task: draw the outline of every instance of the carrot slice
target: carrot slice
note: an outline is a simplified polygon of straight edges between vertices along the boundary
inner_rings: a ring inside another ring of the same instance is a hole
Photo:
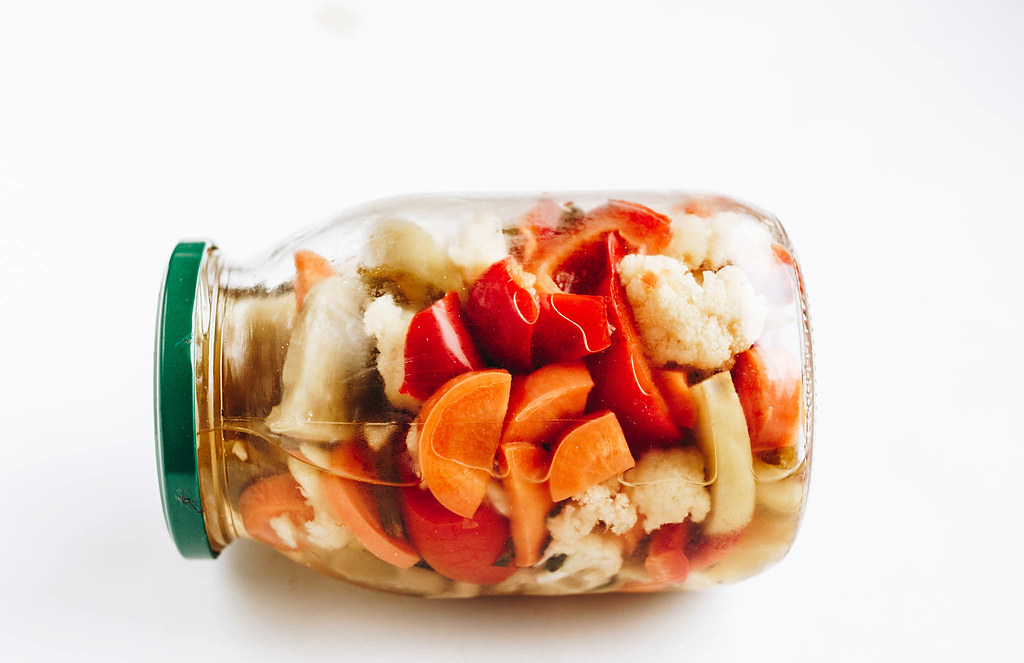
[[[324,473],[321,481],[325,497],[340,522],[348,528],[359,542],[373,555],[400,568],[409,568],[419,561],[420,557],[410,542],[402,538],[390,535],[384,530],[376,501],[370,485],[330,474]]]
[[[336,274],[327,259],[312,251],[306,250],[299,250],[293,255],[296,268],[296,277],[294,289],[295,293],[297,310],[301,310],[305,298],[314,285]]]
[[[564,500],[608,479],[612,478],[634,466],[635,462],[631,454],[622,429],[614,413],[604,412],[569,431],[558,445],[552,460],[550,475],[551,498],[555,501]]]
[[[582,361],[545,366],[524,377],[514,379],[508,407],[508,417],[502,437],[502,442],[520,442],[541,443],[556,434],[584,413],[588,396],[595,384]]]
[[[547,482],[551,456],[540,446],[583,415],[588,395],[594,383],[582,361],[546,366],[524,377],[514,377],[501,449],[507,469],[503,482],[509,501],[515,564],[520,567],[531,566],[539,561],[547,535],[546,518],[553,504]]]
[[[450,511],[466,518],[472,518],[483,499],[493,466],[494,457],[499,445],[511,387],[511,374],[502,370],[486,370],[462,374],[445,383],[424,405],[417,419],[419,456],[423,479],[437,500]]]
[[[331,443],[329,465],[325,469],[332,473],[363,483],[381,486],[417,486],[421,481],[413,460],[404,444],[391,447],[387,456],[375,462],[371,459],[367,444],[364,439],[337,440]],[[297,455],[300,453],[285,449],[290,453]]]
[[[501,444],[502,455],[509,469],[503,481],[511,512],[511,533],[514,549],[514,563],[521,568],[531,566],[540,561],[547,535],[546,520],[553,504],[546,478],[549,468],[549,454],[539,446],[525,442],[510,442]]]
[[[253,538],[281,550],[295,550],[302,547],[302,542],[297,540],[294,547],[282,540],[272,525],[272,521],[284,516],[296,527],[300,526],[314,518],[313,508],[305,501],[298,484],[290,474],[281,474],[261,479],[246,488],[239,499],[238,508],[246,532]]]

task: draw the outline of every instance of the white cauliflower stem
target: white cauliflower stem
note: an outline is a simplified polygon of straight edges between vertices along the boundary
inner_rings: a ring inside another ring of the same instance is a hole
[[[665,524],[682,522],[689,517],[693,522],[703,522],[710,509],[710,497],[707,488],[701,484],[704,480],[704,458],[697,448],[674,448],[670,449],[654,449],[642,456],[634,468],[629,471],[623,479],[629,483],[623,490],[643,517],[642,524],[645,532],[650,533]]]
[[[599,524],[605,525],[608,530],[616,534],[625,534],[636,524],[637,516],[635,508],[626,494],[622,493],[617,478],[597,485],[572,498],[557,516],[548,519],[549,528],[555,538],[571,542],[589,533]]]
[[[735,354],[749,348],[763,332],[767,308],[764,297],[757,295],[741,269],[728,265],[715,272],[703,271],[701,282],[678,260],[666,256],[630,254],[621,259],[619,273],[642,335],[647,354],[656,364],[665,365],[671,363],[706,370],[718,369]]]

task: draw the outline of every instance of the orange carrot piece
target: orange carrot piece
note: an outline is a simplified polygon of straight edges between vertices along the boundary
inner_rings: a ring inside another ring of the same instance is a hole
[[[791,277],[796,283],[800,293],[801,297],[805,296],[803,281],[799,267],[792,255],[783,245],[776,243],[772,243],[772,250],[777,262],[791,273]],[[792,300],[792,288],[789,282],[785,282],[784,288],[786,292],[781,301],[788,302]]]
[[[446,383],[423,405],[416,424],[419,429],[418,449],[423,479],[437,500],[450,511],[471,519],[483,500],[493,465],[494,457],[499,445],[511,387],[511,374],[502,370],[486,370],[464,373]]]
[[[502,437],[502,442],[520,442],[541,443],[565,428],[584,413],[588,396],[594,384],[590,374],[582,362],[572,362],[546,366],[514,381],[509,401],[508,417]]]
[[[296,541],[296,547],[292,548],[283,541],[271,525],[272,520],[284,516],[296,527],[300,526],[314,518],[313,509],[306,501],[297,482],[290,474],[281,474],[261,479],[246,488],[239,499],[238,508],[246,532],[253,538],[284,551],[299,549],[303,546],[301,540]]]
[[[421,559],[409,541],[387,534],[383,527],[377,504],[370,485],[341,477],[324,473],[322,480],[322,485],[325,497],[340,522],[349,529],[358,541],[371,553],[382,560],[401,568],[409,568]]]
[[[577,420],[585,411],[587,398],[594,383],[582,361],[548,365],[526,376],[514,378],[501,448],[507,469],[503,482],[510,504],[515,564],[520,567],[531,566],[539,561],[547,535],[546,518],[553,504],[547,483],[550,455],[540,445]]]
[[[305,298],[313,286],[336,274],[327,259],[312,251],[306,250],[299,250],[293,255],[296,269],[296,277],[294,289],[295,293],[297,310],[301,310]]]
[[[540,561],[543,547],[547,537],[546,519],[553,505],[546,479],[549,468],[549,455],[539,446],[525,442],[510,442],[501,444],[501,450],[508,469],[503,481],[511,512],[511,534],[513,542],[515,565],[521,567],[531,566]]]
[[[549,480],[552,499],[557,502],[566,499],[602,482],[614,477],[634,466],[635,462],[631,454],[622,429],[614,413],[605,411],[569,431],[558,444],[552,460]]]

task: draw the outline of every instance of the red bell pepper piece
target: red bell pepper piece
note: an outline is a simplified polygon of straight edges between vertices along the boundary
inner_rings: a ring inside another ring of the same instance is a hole
[[[684,552],[689,542],[690,534],[689,521],[682,523],[673,523],[664,525],[652,533],[648,548],[648,555],[644,563],[646,568],[654,582],[675,584],[685,581],[690,568],[690,563]]]
[[[406,338],[405,355],[405,379],[399,390],[421,400],[429,398],[434,391],[450,379],[462,373],[484,369],[485,364],[464,323],[457,293],[449,292],[445,297],[413,316]]]
[[[536,247],[525,261],[526,268],[537,276],[537,290],[543,292],[558,292],[586,293],[599,281],[597,276],[602,270],[602,251],[593,252],[593,246],[609,233],[616,232],[632,246],[641,247],[652,253],[659,253],[672,238],[671,221],[668,217],[636,203],[618,200],[612,200],[588,212],[576,223],[553,234],[537,235]]]
[[[676,445],[683,437],[674,423],[669,409],[653,380],[651,371],[645,359],[639,332],[617,273],[617,267],[625,253],[625,245],[618,233],[610,233],[606,239],[606,272],[597,292],[606,297],[609,322],[614,329],[611,346],[602,352],[587,357],[586,362],[595,382],[588,406],[589,411],[609,409],[616,413],[633,453],[651,447],[662,447]]]
[[[605,301],[603,297],[557,293],[539,295],[540,310],[533,337],[533,356],[535,365],[541,366],[553,363],[573,361],[610,347],[611,339]]]
[[[799,435],[802,409],[802,381],[801,370],[796,360],[785,349],[772,347],[760,347],[755,345],[737,356],[731,374],[746,420],[752,451],[757,452],[770,451],[795,444]]]
[[[430,492],[419,488],[402,489],[402,518],[408,537],[425,562],[442,575],[457,580],[484,585],[497,583],[509,577],[518,568],[511,563],[511,558],[501,559],[509,550],[510,522],[486,504],[480,506],[472,518],[465,518],[450,511],[440,504]]]
[[[517,262],[510,257],[491,265],[473,284],[466,307],[467,324],[484,353],[496,365],[514,372],[529,372],[532,368],[532,338],[540,310],[536,295],[523,284],[524,275]]]

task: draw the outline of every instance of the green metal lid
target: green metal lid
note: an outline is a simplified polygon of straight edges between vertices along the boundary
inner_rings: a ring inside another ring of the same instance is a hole
[[[162,503],[167,526],[180,553],[187,558],[214,558],[216,554],[211,547],[206,530],[200,492],[196,444],[197,436],[197,419],[193,343],[194,318],[200,270],[211,244],[207,242],[182,242],[176,246],[171,256],[162,288],[156,333],[154,385],[155,431],[158,469]]]

